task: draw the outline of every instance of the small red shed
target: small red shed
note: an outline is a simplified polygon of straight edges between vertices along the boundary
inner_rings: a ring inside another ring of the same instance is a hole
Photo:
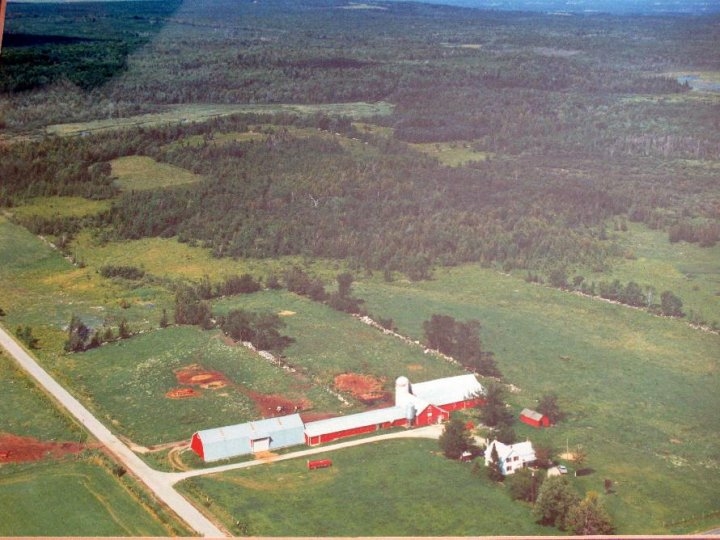
[[[551,425],[550,419],[546,416],[536,411],[530,409],[525,408],[521,412],[519,417],[520,421],[534,427],[547,427]]]

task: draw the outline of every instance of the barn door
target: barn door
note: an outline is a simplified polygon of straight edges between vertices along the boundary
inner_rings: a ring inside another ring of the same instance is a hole
[[[265,438],[257,439],[252,440],[252,451],[255,453],[264,451],[268,451],[270,448],[270,436]]]

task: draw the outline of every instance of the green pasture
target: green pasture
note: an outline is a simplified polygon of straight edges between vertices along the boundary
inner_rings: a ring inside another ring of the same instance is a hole
[[[37,216],[45,218],[70,217],[76,218],[95,215],[106,210],[110,207],[110,203],[106,201],[89,200],[82,197],[37,197],[23,203],[21,206],[14,207],[9,211],[11,214],[20,218],[27,218]]]
[[[396,376],[407,373],[413,380],[422,381],[459,373],[459,368],[424,353],[420,346],[409,346],[366,325],[354,318],[293,294],[282,291],[268,291],[218,300],[212,310],[218,315],[237,308],[262,312],[284,313],[283,320],[288,326],[281,331],[296,341],[284,351],[284,361],[296,368],[296,373],[289,373],[241,346],[227,344],[218,331],[202,331],[194,327],[173,327],[158,329],[82,353],[58,356],[53,361],[53,369],[64,382],[76,390],[99,416],[105,418],[120,432],[135,442],[147,446],[188,439],[195,430],[249,421],[273,411],[259,411],[235,384],[256,393],[280,395],[296,401],[309,400],[311,410],[333,414],[363,407],[348,395],[351,406],[344,405],[324,388],[333,388],[333,379],[338,374],[352,372],[373,375],[383,380],[386,391],[392,391]],[[173,370],[192,364],[199,364],[209,370],[222,371],[234,385],[222,389],[203,390],[197,398],[174,400],[165,397],[166,392],[178,386]]]
[[[187,170],[173,165],[158,162],[148,156],[126,156],[114,159],[111,163],[112,175],[117,177],[117,182],[124,191],[139,190],[152,190],[199,182],[202,177]]]
[[[79,267],[74,265],[57,250],[23,228],[15,225],[0,216],[0,305],[7,313],[4,323],[11,332],[19,325],[31,325],[34,335],[40,339],[38,353],[42,358],[45,353],[52,358],[54,353],[62,349],[66,336],[65,330],[73,314],[78,315],[89,326],[95,328],[106,326],[113,328],[116,332],[121,318],[127,320],[133,332],[157,327],[160,317],[161,307],[168,302],[168,292],[155,285],[140,283],[130,283],[102,278],[97,271],[102,264]]]
[[[179,483],[178,488],[200,504],[204,504],[235,534],[259,536],[417,536],[537,535],[554,534],[555,530],[535,525],[528,505],[513,503],[503,487],[491,484],[484,474],[472,474],[473,465],[448,460],[440,454],[436,441],[414,439],[388,441],[336,451],[322,456],[334,460],[331,468],[308,472],[305,459],[287,461],[206,477],[199,477]]]
[[[3,389],[4,398],[0,403],[0,416],[3,420],[0,431],[20,436],[34,437],[40,440],[72,441],[76,442],[85,440],[86,434],[66,416],[56,408],[55,404],[40,390],[34,384],[7,355],[4,350],[0,348],[0,385]],[[3,474],[0,467],[0,478]]]
[[[229,276],[247,273],[258,279],[264,279],[272,273],[281,276],[284,271],[296,265],[300,266],[313,275],[320,277],[329,283],[335,280],[336,275],[345,271],[345,265],[340,262],[318,259],[306,260],[299,256],[274,259],[249,259],[213,258],[209,249],[178,242],[175,238],[146,238],[138,240],[114,242],[99,245],[88,232],[81,232],[72,243],[89,268],[98,269],[105,265],[131,265],[143,269],[147,273],[161,279],[198,281],[206,276],[213,282],[218,282]]]
[[[178,530],[164,525],[108,470],[89,461],[68,459],[60,461],[47,461],[26,465],[4,466],[0,471],[0,505],[4,510],[0,515],[0,536],[96,536],[166,536],[178,534]]]
[[[709,324],[714,323],[720,327],[720,245],[702,248],[697,245],[684,242],[670,243],[666,232],[649,229],[641,225],[630,223],[627,233],[618,233],[620,240],[633,257],[621,259],[615,263],[608,273],[587,275],[586,281],[598,281],[603,280],[607,282],[618,279],[623,283],[634,281],[641,285],[652,285],[657,290],[658,302],[660,293],[666,290],[672,291],[683,300],[683,311],[688,314],[693,311]]]
[[[281,319],[288,325],[282,332],[296,340],[284,352],[289,362],[307,371],[325,384],[331,384],[337,374],[353,372],[372,375],[384,379],[386,391],[393,391],[395,379],[402,374],[418,382],[462,373],[458,367],[431,355],[426,355],[420,345],[410,345],[365,324],[353,317],[286,291],[268,291],[260,294],[247,295],[221,300],[215,304],[214,310],[218,315],[237,308],[253,311],[261,311],[277,313],[291,312]]]
[[[627,487],[618,490],[618,524],[620,532],[663,532],[665,523],[716,510],[720,489],[720,420],[715,412],[720,406],[718,356],[720,337],[690,328],[684,321],[655,317],[645,312],[582,297],[525,282],[519,278],[471,266],[436,271],[436,280],[419,283],[399,282],[392,283],[366,282],[356,284],[357,295],[365,299],[370,310],[394,318],[402,333],[422,337],[422,322],[435,313],[447,314],[462,320],[473,318],[481,321],[484,347],[493,352],[506,379],[520,390],[507,396],[515,410],[536,405],[536,400],[547,392],[556,392],[569,419],[551,430],[541,433],[519,425],[521,436],[546,437],[558,450],[581,444],[589,455],[588,465],[596,470],[595,479],[611,478]],[[649,490],[650,478],[665,486],[660,490]]]
[[[113,428],[136,443],[148,446],[164,443],[187,440],[198,430],[249,421],[275,412],[258,410],[246,393],[275,394],[298,400],[305,396],[317,407],[323,410],[337,403],[336,399],[301,376],[294,376],[271,364],[242,346],[227,345],[217,331],[202,331],[195,327],[170,327],[162,330],[157,330],[93,350],[60,358],[55,369],[62,372],[65,383],[75,388],[94,412],[109,422]],[[224,388],[212,389],[195,388],[200,394],[197,398],[171,399],[164,395],[170,390],[179,387],[174,370],[197,363],[207,370],[221,371],[231,383]]]

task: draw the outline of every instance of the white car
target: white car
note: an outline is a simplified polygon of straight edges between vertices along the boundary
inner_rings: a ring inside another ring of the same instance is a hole
[[[568,472],[568,470],[566,466],[562,465],[558,465],[557,467],[558,471],[562,474],[567,474]]]

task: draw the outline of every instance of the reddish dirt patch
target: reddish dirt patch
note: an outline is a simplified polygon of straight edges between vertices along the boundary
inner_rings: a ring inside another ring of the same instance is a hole
[[[192,388],[183,387],[179,388],[172,389],[165,394],[167,398],[175,399],[179,399],[195,397],[200,395],[196,390]]]
[[[383,380],[372,376],[354,373],[347,373],[336,376],[334,380],[335,386],[340,392],[348,392],[361,401],[368,404],[376,404],[382,401],[388,401],[390,396],[388,392],[383,392]]]
[[[259,393],[248,389],[241,389],[242,393],[254,401],[257,410],[262,417],[278,416],[290,414],[312,407],[311,401],[304,399],[293,400],[283,396]]]
[[[223,373],[216,371],[207,370],[198,364],[192,364],[174,371],[178,383],[184,385],[197,386],[208,389],[215,389],[225,387],[231,383]]]
[[[77,454],[89,446],[74,442],[44,442],[31,437],[23,437],[5,433],[0,433],[0,463],[7,462],[25,462],[41,460],[49,457],[58,458],[68,454]]]

